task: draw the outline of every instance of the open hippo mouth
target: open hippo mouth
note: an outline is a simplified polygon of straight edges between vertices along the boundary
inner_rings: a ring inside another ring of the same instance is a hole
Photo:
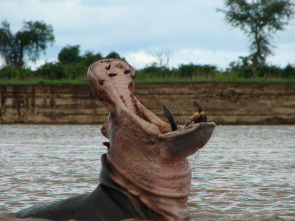
[[[108,152],[102,156],[102,163],[107,170],[112,180],[133,197],[141,202],[148,208],[156,214],[153,218],[159,220],[189,220],[187,201],[190,190],[191,178],[191,170],[188,161],[186,157],[193,154],[207,143],[213,132],[215,124],[207,122],[207,117],[202,107],[194,102],[195,113],[184,127],[177,126],[172,114],[167,108],[163,106],[164,112],[170,123],[167,123],[161,119],[141,104],[134,94],[134,84],[135,72],[133,67],[120,59],[105,59],[94,62],[89,68],[88,73],[89,85],[94,95],[102,101],[109,111],[109,117],[107,121],[101,129],[102,133],[105,137],[109,138],[109,142],[104,143],[108,148]],[[152,218],[147,216],[141,216],[147,218]]]
[[[194,101],[193,105],[195,112],[189,120],[187,124],[182,128],[176,125],[173,115],[167,107],[163,106],[163,110],[170,124],[168,124],[142,105],[134,95],[134,80],[136,76],[133,67],[120,59],[103,59],[94,63],[89,67],[88,74],[88,78],[90,86],[94,95],[101,100],[108,109],[110,113],[110,118],[114,115],[118,114],[122,111],[129,113],[129,117],[132,117],[137,122],[139,127],[145,128],[145,130],[149,130],[149,132],[159,134],[166,134],[171,137],[171,133],[178,134],[188,133],[194,130],[198,129],[201,134],[199,141],[199,147],[202,147],[209,139],[215,126],[215,123],[207,123],[207,116],[202,107]],[[104,136],[108,137],[108,133],[110,128],[107,121],[101,130]]]

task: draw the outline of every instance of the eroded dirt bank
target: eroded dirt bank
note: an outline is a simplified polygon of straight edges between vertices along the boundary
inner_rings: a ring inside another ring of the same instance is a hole
[[[213,121],[219,124],[295,124],[295,83],[137,83],[135,93],[138,99],[148,108],[158,115],[163,117],[162,105],[167,106],[171,110],[175,117],[178,124],[185,124],[193,113],[192,101],[196,101],[203,106],[208,115],[209,121]],[[95,98],[91,94],[87,85],[0,85],[0,123],[28,123],[32,124],[36,123],[53,124],[102,124],[107,118],[108,113],[105,107]]]

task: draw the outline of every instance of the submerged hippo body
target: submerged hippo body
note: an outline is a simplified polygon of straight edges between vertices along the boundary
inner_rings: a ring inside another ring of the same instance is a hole
[[[96,221],[103,220],[108,221],[123,220],[129,218],[139,218],[143,215],[137,213],[127,196],[128,195],[124,195],[124,190],[112,181],[108,175],[108,169],[104,166],[100,175],[100,182],[101,182],[93,192],[79,195],[58,201],[34,206],[19,212],[18,218],[26,218],[30,217],[39,218],[43,218],[51,220],[69,220],[73,219],[78,220],[87,220]],[[138,200],[137,205],[142,209],[140,210],[152,217],[152,211],[150,211]]]
[[[187,201],[190,192],[191,176],[191,170],[187,158],[205,145],[211,136],[215,125],[214,123],[207,123],[207,118],[199,104],[194,104],[196,112],[186,126],[181,128],[176,125],[173,117],[169,110],[164,107],[164,111],[170,123],[166,123],[142,105],[133,94],[135,73],[133,68],[124,61],[117,59],[104,59],[94,63],[89,67],[88,74],[89,84],[93,93],[109,109],[109,118],[100,131],[110,140],[104,144],[108,149],[107,153],[102,155],[102,170],[100,176],[100,183],[94,192],[47,204],[32,207],[19,212],[18,218],[35,217],[56,220],[66,220],[70,219],[83,220],[103,220],[114,221],[132,218],[147,220],[189,220]]]

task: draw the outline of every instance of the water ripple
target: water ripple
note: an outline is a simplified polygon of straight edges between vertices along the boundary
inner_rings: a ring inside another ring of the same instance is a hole
[[[189,203],[192,220],[295,220],[295,126],[218,126],[207,146],[189,158],[192,168],[192,185]],[[107,150],[101,143],[106,139],[100,135],[99,126],[71,125],[0,125],[1,150],[0,175],[1,179],[0,194],[0,220],[14,220],[14,212],[32,205],[64,198],[93,190],[97,186],[100,167],[100,155]]]

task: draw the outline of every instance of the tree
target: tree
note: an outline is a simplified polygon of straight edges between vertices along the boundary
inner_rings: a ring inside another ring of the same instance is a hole
[[[83,57],[82,58],[83,63],[84,63],[87,67],[94,62],[103,58],[103,55],[102,57],[101,53],[94,54],[92,51],[86,51]]]
[[[226,10],[217,9],[225,14],[226,21],[234,27],[240,28],[248,37],[251,41],[250,49],[251,53],[249,57],[252,62],[252,74],[254,78],[258,76],[257,66],[265,64],[266,58],[268,55],[272,54],[271,47],[273,47],[270,42],[276,32],[280,30],[284,30],[284,26],[288,24],[289,20],[293,17],[294,13],[294,3],[292,3],[292,0],[253,0],[250,2],[246,0],[226,0],[225,2]]]
[[[66,64],[73,63],[71,62],[76,62],[80,60],[80,46],[78,45],[74,46],[70,46],[68,45],[62,49],[58,55],[58,59],[61,63]]]
[[[111,52],[105,57],[108,58],[116,58],[126,61],[124,57],[122,57],[116,52]]]
[[[172,57],[170,52],[169,51],[165,51],[161,50],[162,51],[156,51],[152,53],[153,57],[157,60],[157,64],[159,67],[163,67],[167,68],[169,67],[169,63],[171,58]]]
[[[53,29],[51,25],[47,25],[42,21],[38,21],[34,22],[30,21],[28,22],[24,22],[22,29],[13,35],[10,30],[10,26],[7,21],[3,21],[0,30],[0,53],[4,58],[6,64],[14,66],[18,68],[22,67],[24,64],[24,58],[27,54],[27,59],[35,62],[39,57],[41,51],[45,52],[47,47],[47,43],[53,43],[54,41]]]

